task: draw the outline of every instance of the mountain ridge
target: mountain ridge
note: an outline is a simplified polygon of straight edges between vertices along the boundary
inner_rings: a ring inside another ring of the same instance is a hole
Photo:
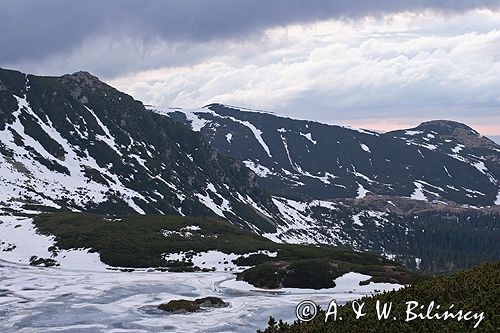
[[[212,104],[204,108],[183,112],[181,108],[164,112],[173,119],[188,125],[205,135],[208,141],[222,153],[243,161],[261,177],[264,187],[272,192],[317,198],[323,193],[308,193],[308,185],[325,185],[323,198],[355,197],[370,192],[382,195],[419,196],[422,191],[434,199],[443,199],[461,204],[485,206],[493,204],[500,192],[500,147],[466,125],[457,122],[438,120],[425,122],[412,129],[378,133],[371,131],[290,118],[258,111],[239,110],[219,104]],[[435,137],[433,129],[437,126],[448,128],[454,125],[454,131],[446,134],[437,147],[432,145],[428,137],[416,139],[415,133],[427,131],[426,136]],[[470,148],[482,147],[485,158],[470,153],[467,157],[454,152],[455,146],[473,142]],[[458,185],[448,180],[452,169],[462,176],[457,177]],[[289,182],[288,186],[278,188],[284,183],[275,179],[282,178]],[[444,142],[450,138],[459,139],[452,143]],[[244,138],[236,138],[234,133],[242,133]],[[440,150],[439,145],[444,145],[449,151]],[[333,149],[329,142],[340,145]],[[436,194],[436,185],[441,193]],[[383,176],[384,180],[373,179]],[[235,143],[235,138],[243,141]],[[411,177],[406,177],[407,169]],[[472,189],[466,186],[475,185]]]
[[[278,117],[270,113],[240,111],[216,103],[208,108],[184,112],[180,109],[148,111],[142,103],[104,83],[90,73],[78,72],[60,77],[41,77],[0,69],[0,215],[36,214],[45,211],[67,211],[97,213],[113,215],[142,214],[209,216],[222,218],[276,242],[336,245],[362,251],[373,251],[400,262],[411,268],[434,272],[461,268],[500,257],[493,237],[498,232],[499,206],[491,206],[497,191],[497,173],[494,167],[496,151],[489,148],[478,154],[475,149],[437,138],[431,132],[416,134],[408,131],[386,134]],[[11,234],[15,233],[15,224],[4,224]]]
[[[0,108],[2,112],[0,152],[2,156],[2,168],[10,173],[2,172],[3,205],[15,210],[46,205],[58,209],[62,208],[113,213],[126,212],[201,215],[219,215],[250,228],[241,216],[252,217],[252,227],[260,223],[264,229],[273,230],[272,218],[256,211],[260,209],[272,217],[273,206],[264,207],[270,200],[255,181],[248,170],[229,158],[223,157],[205,143],[201,136],[167,118],[148,112],[141,103],[109,86],[88,73],[80,72],[60,77],[39,77],[14,71],[0,70]]]
[[[220,152],[241,161],[257,175],[260,183],[270,193],[285,222],[277,226],[277,232],[263,235],[277,242],[324,243],[340,245],[366,251],[375,251],[402,262],[408,267],[434,273],[470,267],[472,261],[479,264],[485,260],[498,260],[500,254],[491,236],[498,235],[498,224],[500,216],[500,196],[498,158],[500,151],[496,145],[488,143],[486,147],[467,147],[465,142],[449,135],[442,138],[430,127],[444,124],[440,120],[424,123],[422,127],[385,133],[381,133],[282,117],[267,113],[239,110],[219,104],[214,104],[205,108],[192,110],[173,109],[164,111],[152,110],[187,125],[204,135],[207,141]],[[466,125],[444,122],[468,130],[468,135],[481,137]]]

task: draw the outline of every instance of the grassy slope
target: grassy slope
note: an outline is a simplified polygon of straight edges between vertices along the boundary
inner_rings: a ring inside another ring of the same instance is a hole
[[[357,320],[354,318],[350,303],[339,308],[338,317],[343,317],[342,321],[335,321],[330,320],[325,323],[325,315],[322,310],[313,321],[307,323],[279,324],[273,324],[266,329],[264,333],[324,333],[347,332],[462,332],[497,332],[500,327],[500,317],[498,313],[500,306],[500,262],[487,264],[469,271],[460,272],[447,276],[435,277],[400,290],[362,299],[365,304],[367,315]],[[472,329],[476,320],[456,322],[450,319],[446,321],[440,320],[414,320],[407,323],[404,322],[407,301],[416,301],[427,306],[421,312],[425,314],[428,304],[432,301],[441,305],[440,313],[448,309],[453,303],[455,312],[461,309],[477,313],[484,312],[485,318],[476,329]],[[398,320],[377,320],[375,316],[375,304],[376,300],[386,303],[393,302],[393,309],[390,314],[397,316]]]
[[[311,263],[330,272],[332,279],[349,271],[356,271],[372,275],[379,281],[406,283],[412,282],[415,276],[406,272],[402,267],[395,263],[369,253],[361,253],[336,247],[326,246],[322,247],[275,243],[216,218],[141,215],[124,217],[120,219],[85,213],[55,213],[40,215],[33,220],[41,234],[56,236],[56,247],[61,249],[88,248],[92,251],[100,253],[101,260],[108,265],[120,267],[146,267],[189,266],[193,263],[169,263],[162,259],[162,254],[192,251],[197,252],[212,250],[219,250],[225,253],[245,254],[259,250],[277,251],[278,255],[274,257],[259,255],[244,259],[241,257],[235,262],[240,265],[258,265],[244,273],[239,277],[253,284],[265,287],[281,286],[283,281],[269,280],[267,276],[269,269],[294,268],[290,275],[290,269],[284,272],[288,285],[324,287],[323,282],[306,278]],[[197,225],[201,230],[190,230],[190,237],[172,233],[166,238],[162,232],[166,230],[183,233],[183,227]]]

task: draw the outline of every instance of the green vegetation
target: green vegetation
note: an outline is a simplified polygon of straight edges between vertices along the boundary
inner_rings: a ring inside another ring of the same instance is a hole
[[[162,310],[167,312],[178,313],[191,312],[195,312],[200,310],[200,306],[194,301],[186,300],[172,300],[167,303],[159,305],[159,307],[158,308]]]
[[[334,211],[323,207],[311,207],[308,213],[315,219],[324,221],[324,228],[338,228],[350,239],[358,244],[362,244],[362,248],[381,253],[387,253],[395,255],[394,260],[411,269],[417,269],[415,258],[421,258],[418,269],[425,274],[441,274],[459,270],[469,269],[485,263],[500,260],[500,249],[498,243],[500,220],[500,214],[494,210],[489,211],[454,208],[439,208],[433,205],[425,204],[416,208],[412,206],[415,202],[408,202],[403,199],[395,199],[395,203],[402,212],[388,212],[385,218],[387,222],[371,216],[363,214],[359,216],[362,228],[354,224],[342,224],[338,221],[352,221],[352,215],[359,213],[358,209],[380,211],[387,209],[386,202],[375,201],[380,199],[363,199],[367,202],[365,206],[358,207],[352,202],[338,206]]]
[[[212,307],[224,307],[229,305],[221,299],[216,297],[203,297],[205,298],[200,298],[193,301],[181,299],[182,300],[172,300],[167,303],[162,304],[157,307],[164,311],[174,313],[179,313],[194,312],[199,311],[203,308]]]
[[[36,256],[32,256],[30,259],[30,265],[33,266],[41,266],[48,267],[59,266],[59,263],[55,260],[51,258],[40,258]]]
[[[242,255],[234,263],[241,266],[257,266],[242,273],[239,278],[257,286],[268,288],[286,287],[315,288],[323,288],[333,286],[333,279],[349,271],[355,271],[371,275],[377,280],[404,284],[414,282],[419,276],[406,270],[398,264],[370,253],[365,253],[329,246],[313,246],[290,244],[278,244],[217,218],[143,215],[125,216],[120,218],[94,214],[65,212],[38,215],[33,221],[40,233],[55,236],[55,247],[50,250],[86,248],[99,253],[101,261],[111,266],[135,268],[156,267],[173,271],[194,271],[201,270],[188,259],[181,261],[168,261],[163,258],[164,254],[185,252],[191,254],[213,250],[218,250],[228,254],[233,253]],[[242,256],[260,250],[265,250],[278,253],[273,257],[262,254],[253,254],[247,257]]]
[[[497,313],[500,306],[500,262],[482,265],[470,271],[458,272],[448,276],[442,276],[419,282],[409,287],[399,290],[361,299],[365,304],[366,316],[356,320],[350,303],[339,307],[337,316],[343,320],[333,321],[331,316],[325,324],[325,311],[320,310],[317,316],[310,322],[302,323],[297,321],[292,324],[277,322],[272,318],[263,333],[324,333],[347,332],[470,332],[496,332],[500,326],[500,318]],[[427,310],[427,305],[434,301],[436,305],[440,305],[440,310],[432,312],[442,313],[454,304],[453,312],[455,313],[459,310],[470,311],[474,313],[484,312],[484,318],[475,330],[473,327],[478,320],[465,321],[449,320],[413,320],[405,323],[407,301],[416,301],[426,307],[419,312],[425,314]],[[391,317],[387,320],[377,320],[375,306],[377,300],[383,303],[393,302]],[[392,320],[394,315],[398,320]]]
[[[264,288],[273,289],[285,287],[294,288],[310,288],[314,289],[331,288],[335,287],[335,283],[333,280],[341,276],[346,273],[353,271],[373,276],[369,281],[362,281],[366,284],[373,282],[382,282],[402,284],[407,284],[412,283],[424,277],[419,275],[413,274],[399,266],[391,265],[374,264],[370,265],[362,265],[355,261],[345,261],[333,260],[327,257],[316,259],[289,260],[287,261],[275,260],[268,261],[246,270],[239,275],[238,279],[243,280],[257,287]]]
[[[166,253],[175,253],[192,251],[194,253],[218,249],[225,253],[245,254],[259,249],[266,250],[274,250],[277,245],[262,237],[239,228],[218,218],[142,215],[127,216],[122,218],[111,218],[101,215],[82,213],[56,213],[39,215],[34,219],[34,223],[41,234],[56,236],[56,246],[61,249],[82,248],[87,248],[94,252],[98,252],[102,261],[110,266],[139,268],[144,267],[166,267],[192,266],[191,262],[167,262],[161,256]],[[186,226],[198,226],[200,230],[182,231]]]
[[[195,302],[202,307],[222,307],[227,306],[227,303],[226,303],[221,299],[217,297],[212,297],[207,297],[196,299]]]

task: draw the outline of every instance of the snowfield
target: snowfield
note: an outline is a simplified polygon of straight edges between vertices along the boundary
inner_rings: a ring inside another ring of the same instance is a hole
[[[334,298],[340,304],[378,291],[398,289],[401,285],[383,284],[372,284],[359,287],[359,282],[370,277],[356,273],[349,273],[336,279],[337,287],[328,289],[318,290],[284,289],[272,291],[257,289],[244,282],[236,281],[234,274],[223,272],[199,273],[121,272],[106,272],[74,270],[59,268],[40,268],[0,261],[0,278],[2,285],[0,292],[0,331],[6,333],[21,332],[31,333],[44,332],[155,332],[254,332],[265,327],[269,316],[281,318],[290,322],[294,320],[295,306],[304,299],[309,299],[324,307]],[[173,299],[193,299],[207,296],[216,296],[229,303],[229,307],[212,309],[190,314],[168,314],[155,308],[160,304]]]
[[[287,288],[275,290],[258,289],[243,281],[236,281],[236,276],[232,272],[243,270],[231,262],[239,256],[218,251],[209,251],[195,254],[192,259],[196,266],[210,268],[215,267],[216,271],[204,273],[181,273],[161,272],[145,269],[128,272],[112,270],[100,261],[98,253],[90,253],[85,249],[59,251],[54,258],[61,266],[51,268],[28,266],[31,256],[50,258],[53,254],[49,249],[54,243],[54,239],[37,233],[30,217],[0,216],[0,333],[19,332],[34,333],[41,332],[162,332],[166,331],[181,332],[254,332],[265,327],[269,316],[294,321],[295,306],[304,299],[310,299],[325,307],[334,298],[341,303],[380,291],[398,289],[401,285],[373,283],[366,286],[359,286],[359,281],[369,280],[369,276],[356,273],[349,273],[335,280],[338,285],[334,288],[315,290]],[[218,296],[230,305],[226,308],[216,308],[192,314],[168,314],[155,308],[160,304],[173,299],[194,299],[208,296]],[[173,260],[183,260],[184,252],[165,256]],[[197,226],[189,225],[180,230],[185,234],[197,230]],[[273,257],[277,252],[261,250],[247,255],[261,253]],[[315,205],[329,205],[317,201]],[[287,205],[299,205],[295,201]]]

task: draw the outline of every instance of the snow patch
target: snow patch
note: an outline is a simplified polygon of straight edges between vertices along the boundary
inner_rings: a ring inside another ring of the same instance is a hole
[[[195,193],[195,196],[198,197],[199,201],[204,205],[211,210],[217,215],[221,217],[225,218],[224,211],[231,211],[231,207],[229,201],[217,193],[216,187],[212,184],[210,182],[207,186],[207,194],[203,195],[199,193]],[[208,190],[212,192],[217,196],[222,199],[222,202],[219,206],[215,203],[208,193]]]
[[[191,122],[191,128],[193,131],[200,132],[202,128],[203,128],[210,122],[206,120],[199,117],[198,116],[195,112],[196,111],[201,111],[199,110],[192,110],[194,111],[183,110],[187,120]]]
[[[419,270],[420,270],[421,263],[422,259],[417,257],[415,259],[416,269]]]
[[[305,133],[299,132],[299,134],[307,139],[315,145],[317,144],[317,141],[312,139],[312,137],[311,133]]]
[[[421,134],[424,132],[420,130],[407,130],[405,133],[405,135],[413,136],[416,135]]]
[[[481,172],[481,173],[486,174],[488,170],[485,165],[484,162],[480,161],[473,164],[473,166]]]
[[[240,267],[233,263],[233,259],[234,260],[241,256],[233,253],[227,254],[217,250],[208,250],[210,251],[200,252],[194,254],[190,252],[183,252],[168,254],[164,254],[163,258],[168,261],[191,261],[194,265],[203,269],[203,268],[212,269],[216,271],[238,271],[243,269],[243,267]]]
[[[415,187],[416,187],[414,191],[411,196],[411,199],[427,201],[427,199],[423,192],[423,186],[422,184],[418,182],[414,182]]]
[[[352,216],[353,222],[355,224],[360,226],[364,226],[364,224],[360,221],[360,217],[361,213],[357,213],[359,214],[356,214]]]
[[[355,197],[358,198],[358,199],[366,197],[366,195],[369,191],[364,188],[360,183],[356,183],[358,184],[357,196]]]
[[[254,162],[250,160],[244,160],[243,163],[256,174],[260,177],[266,177],[270,175],[275,175],[276,173],[271,171],[270,169],[264,166]]]
[[[456,154],[458,154],[465,146],[461,144],[457,144],[457,146],[453,148],[451,148],[451,151],[455,153]]]
[[[366,152],[371,153],[370,148],[365,144],[360,144],[361,148]]]
[[[11,245],[9,250],[0,251],[0,259],[23,264],[29,264],[31,256],[36,256],[40,258],[50,258],[55,260],[64,268],[95,271],[101,271],[106,270],[107,266],[100,261],[100,257],[98,253],[89,253],[87,249],[79,249],[63,250],[57,251],[55,255],[49,248],[53,246],[55,241],[53,236],[47,236],[39,234],[31,218],[11,216],[0,216],[0,241]]]

